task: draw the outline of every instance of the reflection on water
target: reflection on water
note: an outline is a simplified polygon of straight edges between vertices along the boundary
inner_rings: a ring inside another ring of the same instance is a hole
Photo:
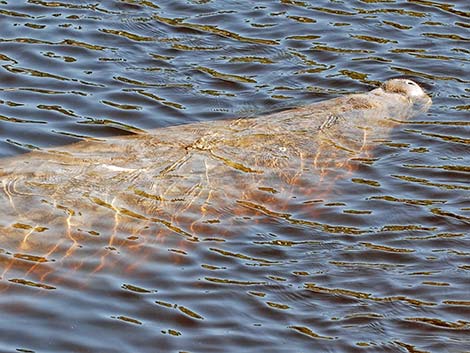
[[[46,198],[32,197],[31,207],[22,206],[36,222],[13,219],[0,210],[0,226],[15,230],[0,237],[0,311],[0,350],[44,352],[150,352],[159,351],[184,352],[318,351],[329,352],[466,352],[470,346],[469,249],[470,202],[469,165],[469,4],[465,1],[268,1],[252,3],[233,1],[104,1],[97,3],[70,1],[0,1],[0,156],[14,158],[1,163],[0,176],[6,164],[28,159],[19,154],[72,143],[81,139],[138,134],[154,129],[195,122],[202,122],[258,114],[366,90],[392,76],[413,76],[430,90],[434,102],[431,110],[399,125],[372,153],[352,160],[353,170],[323,185],[304,174],[304,183],[286,193],[274,184],[259,185],[257,192],[273,206],[269,208],[246,202],[212,215],[209,207],[204,221],[190,228],[191,206],[177,209],[179,228],[163,219],[141,219],[135,210],[102,197],[106,181],[99,169],[87,181],[94,193],[88,195],[98,209],[108,210],[108,216],[86,218],[74,234],[67,234],[67,225],[81,215],[66,207],[67,191],[73,189],[73,177],[66,183],[52,176],[41,187],[65,196],[51,206]],[[47,253],[40,246],[51,243],[43,211],[51,207],[62,215],[63,238],[58,233]],[[21,190],[14,181],[2,185],[2,199],[12,200]],[[144,189],[133,189],[134,197],[152,203],[163,201]],[[228,180],[223,172],[207,176],[223,191]],[[40,159],[31,164],[31,173],[42,174]],[[180,150],[159,146],[162,155],[170,156]],[[161,162],[161,156],[149,156],[148,163]],[[178,143],[171,133],[167,146]],[[198,193],[197,187],[188,191],[190,196]],[[21,244],[14,234],[23,234]]]

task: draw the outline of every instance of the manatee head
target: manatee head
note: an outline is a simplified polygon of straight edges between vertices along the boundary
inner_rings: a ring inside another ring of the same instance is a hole
[[[424,90],[415,82],[409,79],[391,79],[384,82],[381,86],[382,90],[387,93],[397,93],[405,96],[411,99],[421,98],[425,97],[429,98]]]
[[[393,94],[398,94],[407,98],[410,102],[414,104],[414,109],[418,111],[426,111],[432,103],[431,99],[421,87],[415,82],[409,79],[398,78],[388,80],[383,83],[380,88],[384,93]]]

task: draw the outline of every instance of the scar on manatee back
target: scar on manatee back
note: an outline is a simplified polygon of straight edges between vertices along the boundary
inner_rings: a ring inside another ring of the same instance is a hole
[[[353,97],[355,96],[351,97],[347,100],[347,106],[351,109],[355,110],[356,108],[357,110],[364,109],[372,109],[376,107],[376,104],[373,104],[369,99],[362,97]]]

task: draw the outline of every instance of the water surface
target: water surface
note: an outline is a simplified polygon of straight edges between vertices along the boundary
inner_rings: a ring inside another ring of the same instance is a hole
[[[369,158],[356,161],[354,171],[287,213],[247,208],[240,226],[215,234],[198,229],[198,242],[189,241],[176,234],[160,237],[152,230],[119,234],[125,241],[110,246],[110,234],[92,234],[70,257],[62,258],[34,251],[7,247],[8,241],[0,238],[0,350],[7,352],[372,352],[468,352],[470,348],[470,250],[469,117],[470,75],[469,27],[470,7],[467,1],[289,1],[158,1],[113,0],[98,2],[71,1],[0,1],[0,157],[14,158],[31,151],[69,144],[83,139],[133,134],[174,125],[256,115],[370,89],[389,77],[412,76],[427,88],[435,102],[429,112],[399,126]]]

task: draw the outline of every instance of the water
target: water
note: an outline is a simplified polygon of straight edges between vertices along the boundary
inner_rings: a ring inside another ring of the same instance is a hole
[[[215,234],[198,230],[199,242],[189,241],[174,234],[159,238],[153,229],[120,235],[125,240],[110,246],[110,233],[88,238],[67,259],[8,247],[9,239],[1,239],[0,351],[11,352],[221,352],[469,352],[470,217],[469,150],[469,6],[467,1],[265,1],[257,2],[219,1],[114,1],[92,2],[0,1],[0,156],[18,159],[25,152],[73,143],[83,138],[127,135],[175,125],[255,115],[369,89],[390,77],[408,75],[417,78],[434,98],[431,111],[395,128],[389,140],[375,149],[373,158],[356,162],[353,172],[294,211],[283,213],[270,210],[245,210],[243,224]],[[320,229],[309,222],[328,225]]]

